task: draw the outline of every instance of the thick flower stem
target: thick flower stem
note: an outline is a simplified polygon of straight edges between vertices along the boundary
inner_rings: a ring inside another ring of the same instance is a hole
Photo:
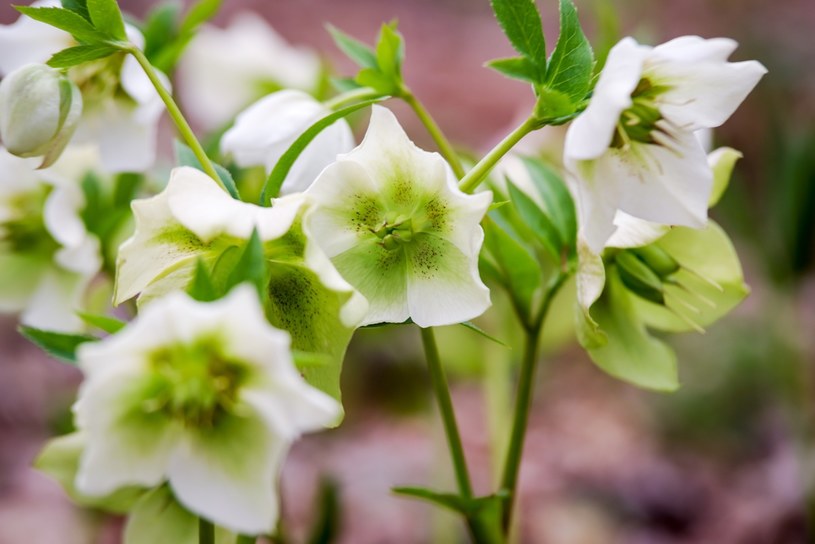
[[[515,146],[522,138],[540,127],[541,123],[532,116],[508,135],[473,167],[461,180],[458,187],[465,193],[472,193],[488,174],[501,158]]]
[[[424,106],[409,90],[399,96],[411,107],[435,142],[441,155],[445,158],[451,167],[457,179],[461,179],[465,176],[465,171],[457,154],[448,140],[436,122]]]
[[[460,494],[466,498],[472,498],[472,490],[462,444],[456,420],[448,384],[440,360],[433,330],[432,328],[420,328],[421,335],[433,389],[438,403],[453,462],[457,482]]]
[[[136,59],[155,88],[164,103],[168,113],[174,122],[180,135],[191,149],[200,163],[204,171],[226,191],[227,190],[217,173],[213,165],[175,101],[160,79],[155,69],[140,49],[134,46],[130,46],[125,50]]]
[[[203,518],[199,518],[199,544],[215,544],[215,538],[214,525],[208,521]]]
[[[506,492],[506,500],[502,514],[502,526],[504,533],[508,534],[511,523],[514,503],[516,499],[518,477],[525,439],[534,383],[535,372],[537,365],[537,352],[545,318],[557,293],[567,278],[567,274],[559,274],[548,289],[539,311],[530,324],[525,322],[525,342],[521,368],[517,388],[512,426],[501,483],[501,491]]]

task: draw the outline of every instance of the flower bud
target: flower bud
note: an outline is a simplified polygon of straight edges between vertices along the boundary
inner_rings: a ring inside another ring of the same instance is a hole
[[[44,157],[40,168],[46,168],[56,161],[72,136],[80,117],[82,109],[81,91],[62,73],[44,64],[30,64],[21,67],[8,75],[0,83],[0,135],[6,148],[10,153],[22,157]]]

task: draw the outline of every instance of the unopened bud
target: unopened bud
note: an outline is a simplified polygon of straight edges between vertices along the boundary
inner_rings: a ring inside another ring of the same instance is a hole
[[[44,64],[28,64],[12,72],[0,82],[0,136],[8,152],[21,157],[44,157],[40,168],[45,168],[55,162],[69,141],[75,130],[82,111],[82,100],[80,90],[62,73]]]

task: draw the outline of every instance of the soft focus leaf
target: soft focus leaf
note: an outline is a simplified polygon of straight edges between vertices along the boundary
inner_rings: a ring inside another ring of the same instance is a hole
[[[257,288],[259,296],[263,297],[266,290],[267,280],[267,261],[264,255],[264,248],[256,228],[245,246],[241,255],[234,269],[228,278],[226,289],[227,291],[240,284],[246,282],[250,283]]]
[[[482,224],[485,232],[485,246],[494,260],[503,279],[503,284],[524,314],[529,317],[533,299],[541,284],[541,273],[539,264],[532,254],[499,226],[496,222],[486,217]]]
[[[180,26],[180,34],[190,34],[196,31],[200,25],[208,21],[216,15],[224,0],[197,0],[190,8]]]
[[[309,544],[329,544],[334,541],[340,533],[341,507],[339,496],[339,487],[337,483],[330,479],[323,479],[320,484],[319,493],[317,497],[317,504],[315,509],[318,513],[317,521],[312,526],[311,534],[308,540]]]
[[[712,168],[714,181],[712,190],[708,205],[712,209],[719,201],[728,187],[736,162],[743,156],[740,152],[734,149],[725,147],[716,150],[710,154],[709,159]]]
[[[109,316],[84,312],[77,312],[77,315],[86,323],[98,329],[110,334],[114,334],[126,326],[126,322],[120,320],[116,318]]]
[[[491,341],[506,348],[511,349],[511,346],[504,342],[490,335],[485,331],[473,323],[471,322],[463,322],[459,324],[470,330]]]
[[[362,68],[378,69],[377,55],[370,47],[345,33],[332,25],[327,25],[327,28],[339,49]]]
[[[536,69],[539,82],[543,79],[546,69],[546,46],[542,28],[540,15],[533,0],[491,0],[492,7],[499,24],[515,49],[530,61]]]
[[[187,289],[187,293],[194,299],[201,302],[210,302],[218,299],[223,294],[216,289],[209,271],[203,259],[197,259],[196,268],[191,282]]]
[[[91,21],[98,31],[102,31],[117,40],[127,41],[127,37],[124,24],[123,17],[116,0],[87,0],[86,4]]]
[[[574,254],[576,244],[577,224],[575,205],[570,192],[562,178],[552,169],[539,160],[522,157],[523,163],[530,175],[532,181],[541,197],[547,213],[557,227],[562,240],[570,247],[570,255]]]
[[[21,325],[19,328],[20,333],[26,338],[50,355],[68,362],[76,363],[76,350],[82,343],[98,341],[94,336],[71,334],[43,330],[32,327]]]
[[[106,36],[94,28],[91,23],[76,12],[66,9],[55,7],[42,7],[16,6],[15,8],[21,13],[35,20],[52,26],[70,33],[78,42],[92,44],[106,41]]]
[[[179,166],[190,166],[199,170],[203,171],[203,167],[193,151],[188,146],[177,140],[174,143],[175,147],[176,161]],[[225,168],[217,163],[213,163],[216,172],[231,196],[240,201],[240,195],[234,180],[230,172]]]
[[[68,68],[86,62],[110,56],[119,50],[115,47],[104,44],[98,44],[94,45],[81,45],[65,49],[55,54],[48,60],[47,64],[52,67],[57,68]]]
[[[559,233],[551,218],[542,210],[538,206],[533,200],[520,190],[510,181],[506,184],[515,207],[526,224],[530,227],[544,247],[556,261],[560,261],[563,252],[564,244],[560,237]]]
[[[165,485],[153,490],[143,496],[135,505],[127,520],[124,533],[124,544],[155,544],[159,543],[188,544],[198,544],[198,517],[184,509],[175,499],[169,487]]]
[[[565,95],[575,104],[579,104],[586,96],[590,88],[593,75],[594,58],[591,46],[583,32],[577,15],[577,11],[572,0],[560,0],[560,34],[554,50],[549,61],[546,77],[546,86]]]
[[[397,79],[401,77],[401,68],[404,57],[404,42],[402,37],[396,30],[396,23],[382,25],[376,47],[376,57],[379,70],[384,74],[392,78]]]
[[[539,82],[539,70],[535,64],[525,57],[512,57],[514,58],[497,59],[487,62],[486,65],[504,75],[511,78],[534,83]]]

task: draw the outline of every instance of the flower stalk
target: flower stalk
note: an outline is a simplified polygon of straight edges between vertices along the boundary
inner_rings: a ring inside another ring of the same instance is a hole
[[[465,176],[465,171],[459,157],[435,120],[430,114],[419,99],[407,89],[400,97],[403,100],[410,106],[423,124],[437,146],[441,155],[445,158],[451,167],[456,177],[460,180]]]

